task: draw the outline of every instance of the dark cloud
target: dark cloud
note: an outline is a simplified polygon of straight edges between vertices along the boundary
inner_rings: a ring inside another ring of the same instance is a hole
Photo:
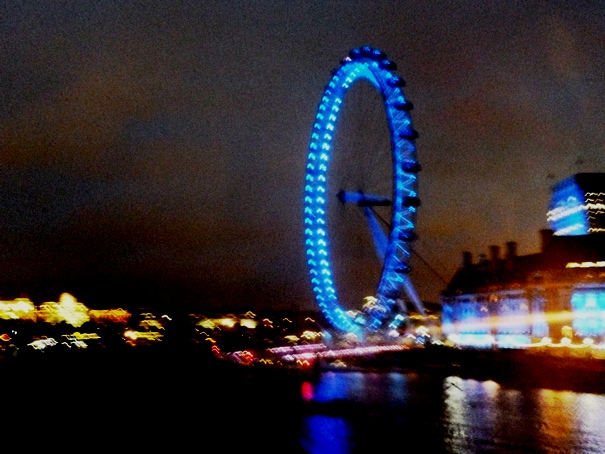
[[[603,171],[605,63],[601,45],[605,37],[605,9],[599,3],[535,2],[364,2],[182,1],[106,2],[73,1],[5,2],[0,9],[0,187],[2,191],[0,297],[23,291],[51,299],[72,288],[79,300],[99,302],[122,295],[193,305],[232,303],[312,307],[302,244],[302,187],[307,143],[315,109],[329,74],[351,47],[367,43],[383,48],[394,59],[408,82],[406,93],[414,102],[413,123],[419,131],[418,153],[424,169],[420,179],[419,253],[440,274],[448,279],[459,264],[461,250],[484,252],[489,244],[517,240],[522,254],[538,248],[538,229],[545,227],[550,183],[577,171]],[[415,281],[425,297],[434,298],[443,284],[417,257]]]

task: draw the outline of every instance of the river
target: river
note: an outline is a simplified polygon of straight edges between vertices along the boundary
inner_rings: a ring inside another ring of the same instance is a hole
[[[268,372],[259,373],[254,368],[224,367],[210,360],[200,361],[172,354],[162,358],[150,354],[143,360],[134,357],[82,360],[34,362],[26,367],[10,365],[3,368],[5,434],[14,437],[16,427],[26,431],[26,446],[37,440],[45,449],[75,447],[144,452],[237,452],[338,454],[407,452],[448,453],[605,453],[605,395],[530,387],[512,388],[494,382],[426,373],[327,371],[310,377]],[[42,428],[49,433],[44,439],[39,435]]]

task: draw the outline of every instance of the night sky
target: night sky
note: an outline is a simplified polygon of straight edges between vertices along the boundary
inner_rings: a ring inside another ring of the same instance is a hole
[[[302,197],[307,145],[317,105],[331,72],[352,47],[367,44],[384,49],[408,82],[404,92],[414,104],[413,122],[420,135],[417,154],[421,163],[418,253],[447,281],[460,264],[462,250],[485,254],[489,245],[517,241],[520,255],[539,251],[539,229],[545,228],[551,184],[576,172],[605,171],[605,1],[303,1],[89,1],[25,0],[0,3],[0,299],[28,295],[37,303],[56,299],[65,290],[89,306],[117,307],[133,300],[196,308],[224,305],[312,309],[314,304],[306,271],[302,234]],[[418,262],[412,277],[424,298],[434,300],[444,284]]]

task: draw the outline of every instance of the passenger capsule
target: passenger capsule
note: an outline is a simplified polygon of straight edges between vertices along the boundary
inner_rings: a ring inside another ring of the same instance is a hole
[[[419,207],[421,204],[420,198],[416,197],[404,197],[402,203],[403,207]]]
[[[402,266],[398,267],[395,271],[400,274],[408,274],[411,272],[411,268],[410,266],[406,264],[402,264]]]
[[[349,55],[352,59],[358,59],[362,57],[363,56],[361,48],[354,48],[350,50]]]
[[[418,173],[421,169],[421,165],[416,161],[404,161],[401,167],[404,172],[409,173]]]
[[[394,71],[397,69],[397,65],[392,61],[389,59],[385,59],[381,61],[380,60],[379,66],[381,69],[386,70]]]
[[[400,232],[398,236],[400,240],[407,242],[411,242],[415,241],[417,237],[414,231],[410,229],[405,229]]]
[[[411,111],[414,107],[412,102],[410,101],[401,101],[393,104],[393,105],[397,110],[402,111]]]
[[[419,133],[415,130],[412,129],[410,132],[404,132],[399,134],[399,137],[405,140],[415,140],[419,137]]]
[[[372,58],[374,49],[370,46],[364,46],[361,48],[361,52],[362,56]]]
[[[373,49],[371,53],[371,58],[372,58],[376,60],[382,60],[386,59],[386,55],[382,50],[378,49]]]
[[[398,76],[393,76],[387,81],[387,85],[391,87],[404,87],[406,86],[406,82],[402,77]]]

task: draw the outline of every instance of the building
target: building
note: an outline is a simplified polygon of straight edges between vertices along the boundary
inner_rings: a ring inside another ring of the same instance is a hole
[[[601,232],[605,232],[605,173],[580,173],[571,176],[552,186],[552,196],[547,218],[550,227],[556,235],[583,235]]]
[[[541,249],[538,253],[521,256],[517,254],[517,243],[510,241],[503,248],[495,245],[489,246],[489,255],[482,255],[474,262],[471,252],[464,252],[461,265],[441,295],[443,333],[462,345],[485,346],[511,346],[539,341],[545,338],[568,342],[602,342],[605,338],[605,208],[603,201],[605,193],[605,174],[577,174],[554,185],[548,219],[551,229],[541,230]]]

